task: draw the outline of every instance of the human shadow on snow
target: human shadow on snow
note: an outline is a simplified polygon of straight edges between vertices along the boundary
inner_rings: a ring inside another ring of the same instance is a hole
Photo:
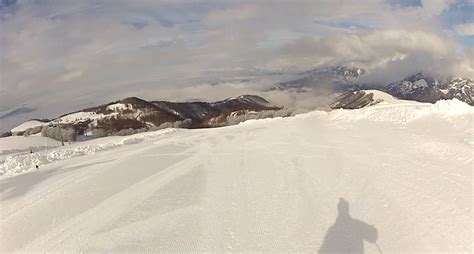
[[[376,244],[378,237],[378,232],[375,227],[357,219],[352,218],[349,212],[349,203],[341,197],[337,205],[338,215],[333,225],[328,229],[321,247],[318,253],[364,253],[364,240]]]

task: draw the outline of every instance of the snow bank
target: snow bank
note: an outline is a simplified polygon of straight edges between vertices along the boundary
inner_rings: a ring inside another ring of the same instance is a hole
[[[141,133],[125,137],[117,137],[97,139],[84,145],[80,143],[66,148],[52,150],[45,153],[41,152],[30,154],[25,154],[8,156],[0,167],[0,178],[3,177],[11,176],[30,171],[35,168],[35,164],[39,166],[51,163],[55,161],[63,160],[95,153],[101,151],[112,149],[124,145],[134,144],[149,140],[153,140],[158,138],[165,134],[177,131],[177,129],[172,129],[167,129],[151,132]],[[106,143],[98,143],[105,139]]]
[[[449,119],[463,115],[474,113],[474,108],[467,104],[456,99],[450,100],[440,100],[434,104],[426,103],[411,103],[385,104],[377,105],[360,109],[352,110],[338,109],[329,113],[329,117],[335,120],[348,121],[370,120],[380,122],[386,122],[405,123],[424,117],[431,116],[439,118]]]

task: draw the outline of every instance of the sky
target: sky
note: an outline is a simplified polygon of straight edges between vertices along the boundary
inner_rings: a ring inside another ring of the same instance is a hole
[[[42,118],[131,96],[164,100],[215,100],[246,93],[260,93],[286,73],[293,73],[323,66],[344,65],[361,67],[376,75],[376,82],[387,82],[402,79],[401,75],[422,71],[443,75],[474,77],[472,61],[474,54],[474,2],[470,0],[333,0],[256,1],[237,0],[217,1],[181,0],[169,1],[143,0],[0,0],[0,123],[11,125],[5,114],[18,109],[22,118],[34,117]],[[291,101],[290,95],[271,94],[267,95],[283,104]]]

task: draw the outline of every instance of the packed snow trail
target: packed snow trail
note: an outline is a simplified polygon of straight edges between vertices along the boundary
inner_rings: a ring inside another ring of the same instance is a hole
[[[300,251],[317,252],[323,245],[327,251],[343,247],[356,252],[354,245],[361,243],[366,253],[379,253],[378,245],[383,253],[398,252],[470,252],[473,246],[472,205],[472,156],[473,140],[472,111],[449,117],[433,114],[411,119],[407,122],[352,118],[348,110],[329,113],[315,112],[291,118],[252,121],[236,126],[215,129],[183,130],[168,133],[154,140],[146,140],[75,158],[71,158],[45,165],[40,170],[1,180],[0,251],[115,252],[150,251],[175,252],[208,251],[218,252],[229,251]],[[341,215],[346,200],[349,217]],[[370,239],[363,237],[369,231]]]

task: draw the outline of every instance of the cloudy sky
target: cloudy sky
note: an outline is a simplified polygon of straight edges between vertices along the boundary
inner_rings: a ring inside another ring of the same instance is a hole
[[[22,117],[44,117],[129,96],[139,96],[149,99],[168,99],[172,100],[203,99],[213,100],[257,90],[274,82],[275,74],[306,70],[320,66],[341,64],[359,66],[373,72],[384,73],[383,77],[388,80],[400,78],[401,73],[424,71],[445,75],[474,77],[472,61],[474,49],[474,4],[472,0],[289,0],[285,1],[231,0],[212,1],[184,0],[164,1],[152,0],[0,0],[0,111],[3,115],[16,108],[31,112]],[[247,79],[256,75],[265,77],[253,82],[237,82],[238,78]]]

